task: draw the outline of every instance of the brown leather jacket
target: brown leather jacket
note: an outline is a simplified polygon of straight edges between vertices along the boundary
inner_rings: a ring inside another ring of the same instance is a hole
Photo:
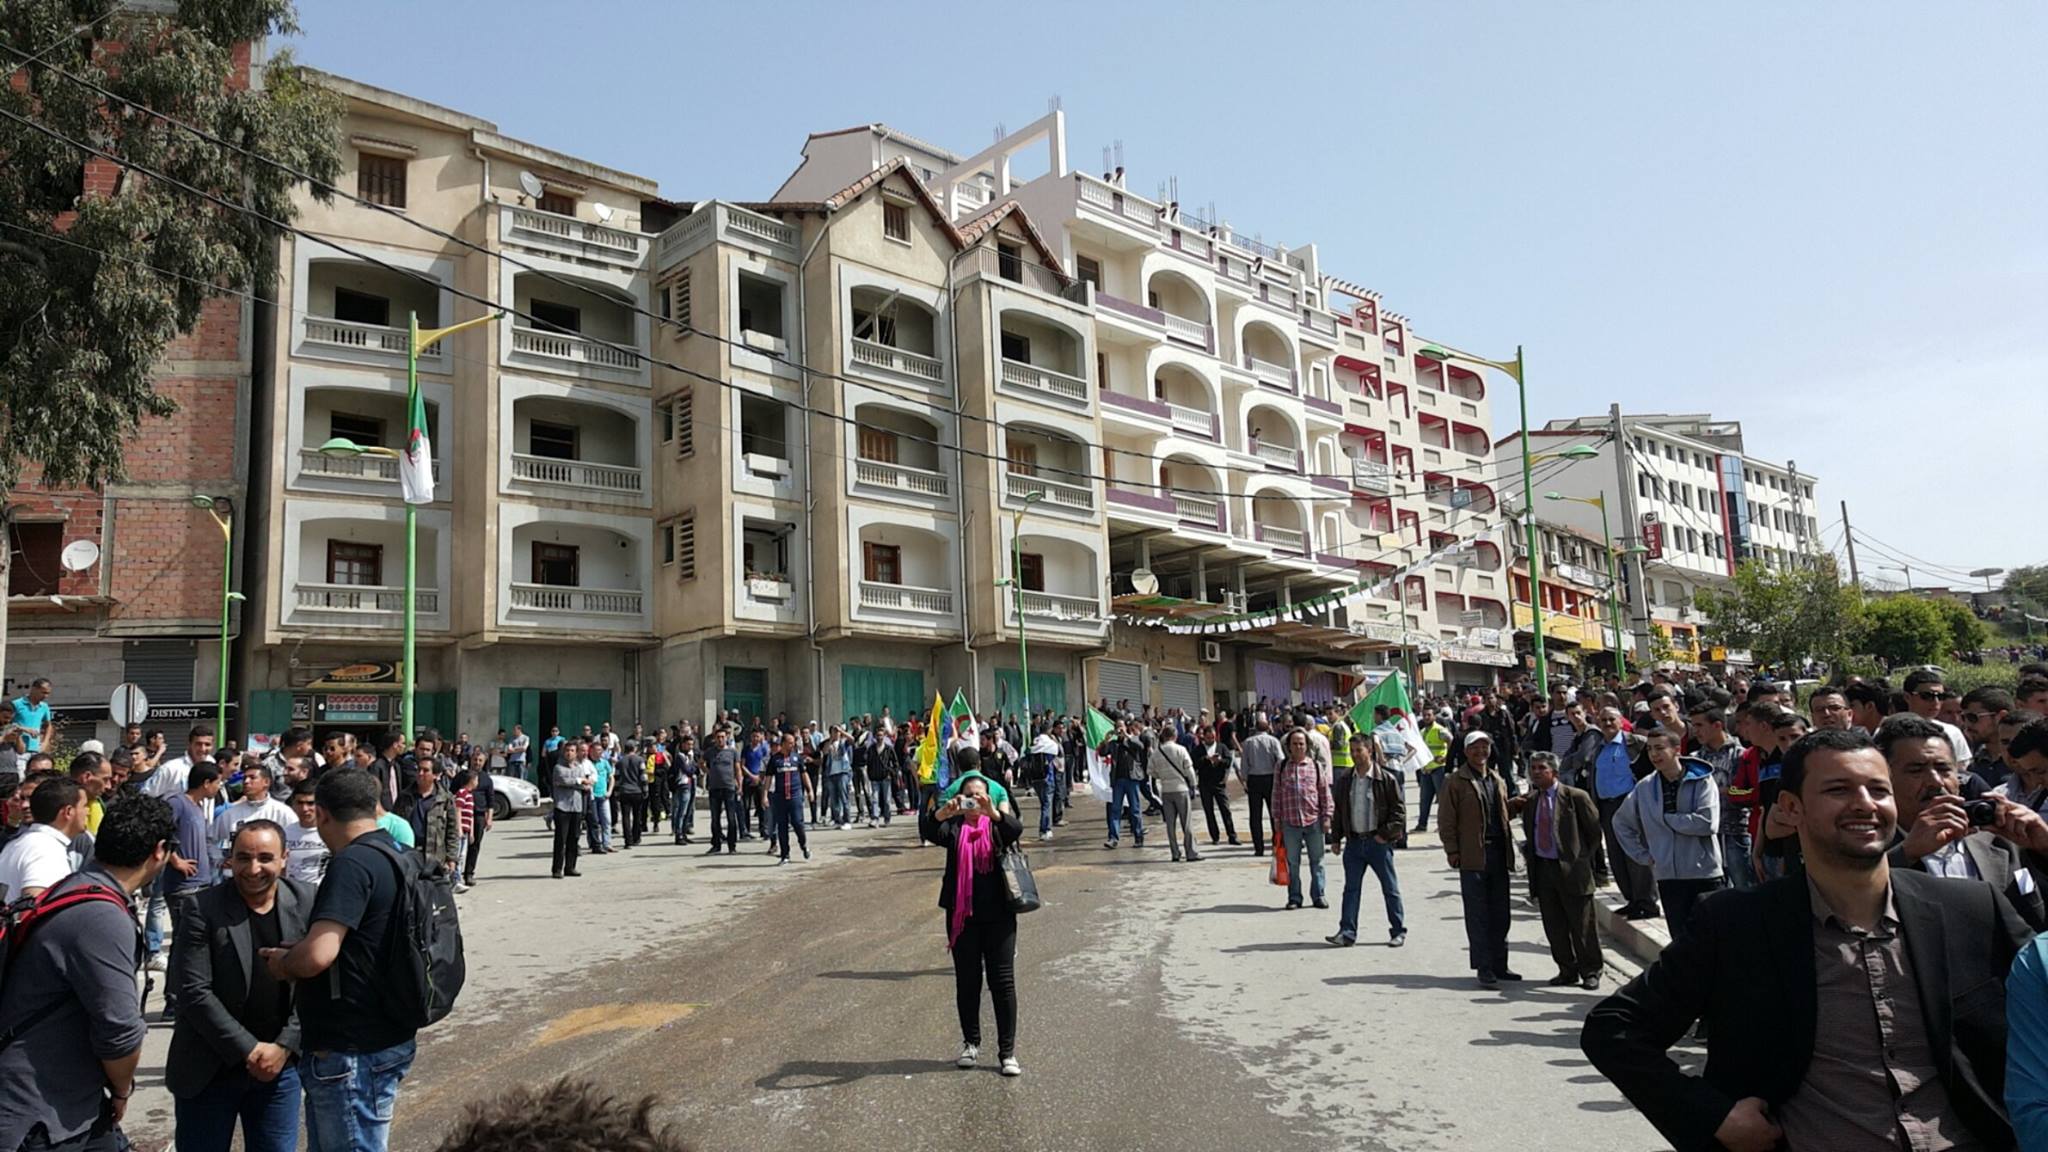
[[[1447,777],[1439,797],[1439,831],[1450,867],[1463,870],[1483,871],[1485,859],[1483,815],[1478,781],[1469,766],[1461,765]],[[1487,775],[1492,781],[1498,820],[1508,841],[1507,864],[1510,873],[1516,869],[1513,828],[1506,803],[1506,786],[1500,775],[1489,767]]]
[[[1401,840],[1405,831],[1405,804],[1398,781],[1384,771],[1363,778],[1373,787],[1373,806],[1377,825],[1368,831],[1351,827],[1351,790],[1355,781],[1361,778],[1363,770],[1354,768],[1340,771],[1333,785],[1334,810],[1330,830],[1330,846],[1334,849],[1347,837],[1376,834],[1384,843],[1395,844]]]

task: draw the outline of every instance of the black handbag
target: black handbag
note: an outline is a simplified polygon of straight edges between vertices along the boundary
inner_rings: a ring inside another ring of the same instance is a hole
[[[1041,905],[1039,893],[1027,859],[1023,851],[1013,844],[998,854],[998,865],[1008,906],[1013,913],[1022,914],[1037,910]]]

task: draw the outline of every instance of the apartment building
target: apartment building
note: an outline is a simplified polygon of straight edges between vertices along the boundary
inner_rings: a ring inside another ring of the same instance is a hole
[[[1546,462],[1541,487],[1577,499],[1556,503],[1548,512],[1580,532],[1600,531],[1600,509],[1582,500],[1605,499],[1617,548],[1643,547],[1643,554],[1623,556],[1630,607],[1631,644],[1646,653],[1651,625],[1666,635],[1680,663],[1697,663],[1702,655],[1697,634],[1703,618],[1695,606],[1697,590],[1726,582],[1740,563],[1751,560],[1776,568],[1809,564],[1822,554],[1812,475],[1747,454],[1741,423],[1700,414],[1622,414],[1619,440],[1613,415],[1554,420],[1531,432],[1531,447],[1541,454],[1555,454],[1580,445],[1594,449],[1594,456]],[[1519,438],[1510,434],[1496,448],[1496,459],[1504,465],[1521,452]],[[1643,595],[1639,604],[1632,597],[1639,578]]]
[[[1613,669],[1612,652],[1618,641],[1609,598],[1609,556],[1601,536],[1557,523],[1538,520],[1538,547],[1542,558],[1540,578],[1544,650],[1553,672],[1560,670],[1576,676],[1604,676]],[[1534,653],[1534,605],[1526,542],[1518,532],[1513,543],[1512,587],[1516,647],[1520,652]]]
[[[504,136],[490,122],[336,76],[315,77],[346,101],[344,188],[399,215],[344,200],[301,203],[300,225],[321,239],[286,238],[256,371],[254,418],[260,460],[253,482],[247,628],[241,652],[253,731],[274,732],[292,723],[372,730],[396,721],[406,539],[395,459],[321,450],[332,439],[374,449],[404,445],[407,323],[441,328],[486,314],[485,306],[459,294],[508,303],[517,313],[451,336],[420,357],[418,372],[438,475],[435,503],[417,510],[418,723],[480,735],[517,720],[531,732],[647,713],[658,558],[651,470],[657,430],[647,363],[650,240],[639,225],[653,182]],[[441,239],[414,222],[459,236],[467,245]]]

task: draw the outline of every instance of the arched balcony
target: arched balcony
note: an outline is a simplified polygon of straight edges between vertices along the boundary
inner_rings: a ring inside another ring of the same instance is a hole
[[[1245,440],[1247,453],[1259,459],[1274,469],[1299,473],[1304,470],[1303,435],[1286,413],[1273,405],[1259,404],[1249,408],[1246,417]]]
[[[1089,406],[1091,389],[1086,377],[1090,367],[1084,364],[1085,340],[1075,332],[1032,313],[1019,310],[1005,310],[1000,318],[1001,387],[1012,392],[1067,408],[1084,409]]]
[[[587,378],[618,381],[644,376],[643,360],[635,353],[639,346],[637,315],[631,298],[604,284],[522,271],[513,276],[514,308],[517,314],[503,333],[508,342],[507,361],[510,366],[543,369]]]
[[[304,294],[305,315],[299,320],[302,353],[402,366],[407,362],[409,314],[416,314],[421,329],[440,326],[440,287],[414,276],[356,259],[316,257],[308,261]],[[419,359],[422,370],[445,371],[445,350],[439,345],[422,351]]]
[[[949,541],[935,532],[902,524],[869,521],[859,528],[858,568],[853,571],[857,617],[889,622],[932,624],[954,617],[956,597]]]
[[[404,561],[406,546],[404,520],[396,508],[380,509],[364,506],[362,514],[310,515],[290,526],[296,557],[290,557],[292,579],[282,618],[287,626],[332,625],[367,628],[400,628],[404,618]],[[416,609],[424,627],[446,627],[446,605],[443,597],[442,558],[445,552],[441,523],[421,518],[416,545]]]
[[[1247,492],[1249,519],[1253,529],[1253,539],[1270,546],[1278,553],[1295,556],[1309,556],[1313,543],[1311,529],[1312,521],[1296,497],[1280,489],[1268,487]]]
[[[1094,486],[1089,474],[1087,444],[1050,428],[1011,424],[1003,429],[1005,455],[1003,501],[1006,507],[1020,507],[1033,499],[1037,508],[1089,514],[1095,511]]]
[[[1172,501],[1176,517],[1181,525],[1195,529],[1227,532],[1229,528],[1223,476],[1209,465],[1186,455],[1173,455],[1161,462],[1159,486],[1163,495]]]
[[[1170,362],[1160,365],[1153,379],[1153,398],[1167,406],[1170,424],[1177,433],[1215,442],[1220,439],[1220,419],[1217,413],[1217,401],[1208,384],[1200,375],[1184,365]]]
[[[850,291],[850,314],[847,324],[850,369],[890,380],[898,380],[928,388],[943,386],[946,377],[939,351],[939,326],[937,314],[925,305],[898,292],[874,286],[858,286]]]
[[[1293,345],[1277,326],[1263,320],[1253,320],[1246,324],[1243,334],[1243,367],[1255,377],[1261,386],[1291,394],[1298,394],[1300,389]]]
[[[347,439],[364,447],[398,448],[404,444],[408,423],[403,391],[347,387],[308,386],[304,389],[299,424],[296,479],[299,486],[330,490],[397,495],[399,491],[399,462],[395,457],[366,454],[325,454],[319,447],[332,438]],[[426,400],[426,424],[436,456],[434,468],[437,477],[447,477],[452,440],[441,418],[441,405]]]
[[[1018,604],[1032,628],[1045,624],[1060,626],[1097,626],[1103,619],[1100,561],[1096,551],[1071,537],[1025,533],[1016,538],[1012,575],[1021,587],[1014,592],[1004,588],[1005,616],[1014,625]]]
[[[1147,304],[1161,314],[1168,339],[1214,353],[1211,304],[1206,293],[1190,278],[1168,269],[1153,271],[1146,284]]]
[[[1450,423],[1450,447],[1454,450],[1471,456],[1484,457],[1490,453],[1491,442],[1485,430],[1476,425],[1453,419]]]
[[[620,409],[559,397],[529,396],[514,401],[509,488],[535,495],[575,499],[602,499],[639,496],[645,489],[644,469],[639,456],[639,428],[636,419]]]
[[[541,627],[579,627],[593,618],[632,625],[644,618],[643,557],[641,540],[593,523],[542,519],[513,525],[507,598],[502,610],[505,622]]]
[[[941,457],[939,428],[931,421],[902,408],[873,402],[855,407],[854,456],[851,479],[854,491],[863,494],[913,497],[923,501],[949,499],[951,494],[950,471]]]

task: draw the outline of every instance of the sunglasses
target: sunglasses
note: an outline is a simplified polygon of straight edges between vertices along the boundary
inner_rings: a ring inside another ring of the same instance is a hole
[[[1920,699],[1928,701],[1939,701],[1950,698],[1952,694],[1942,690],[1916,690],[1913,694]]]

